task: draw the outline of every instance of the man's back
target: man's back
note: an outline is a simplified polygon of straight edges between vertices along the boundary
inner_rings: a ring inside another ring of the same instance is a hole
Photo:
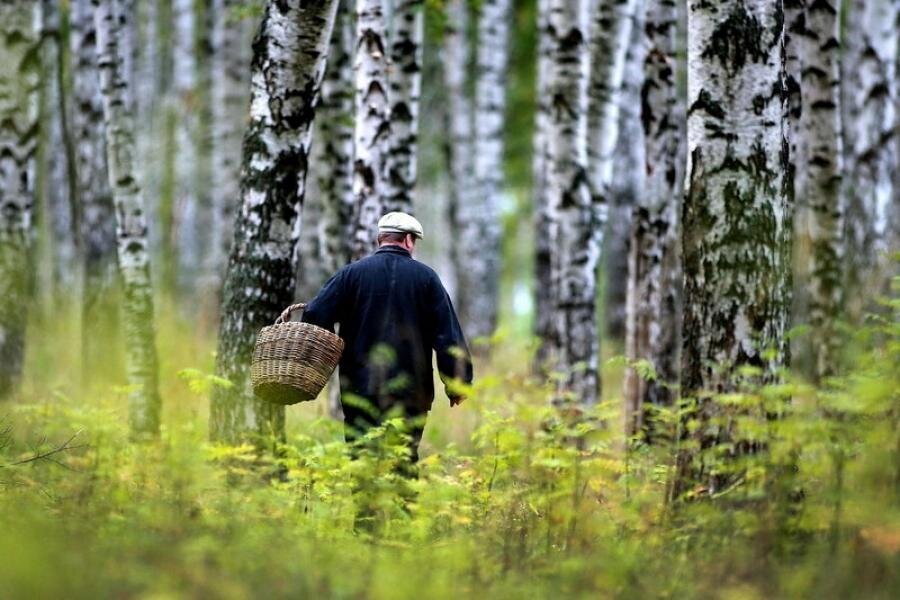
[[[442,375],[471,382],[472,368],[463,334],[448,296],[435,272],[423,264],[412,259],[408,251],[398,246],[386,245],[372,255],[345,267],[332,277],[309,305],[304,316],[305,321],[333,330],[335,323],[340,323],[340,335],[346,344],[340,365],[342,392],[356,394],[385,409],[398,402],[417,412],[429,409],[434,396],[431,351],[437,351],[439,369]]]

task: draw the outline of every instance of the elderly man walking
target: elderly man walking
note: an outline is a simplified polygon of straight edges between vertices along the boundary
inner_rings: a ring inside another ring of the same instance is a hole
[[[383,216],[378,223],[378,249],[369,256],[346,266],[331,277],[307,307],[302,320],[332,331],[338,322],[345,347],[340,363],[340,382],[346,434],[348,441],[399,412],[406,416],[411,439],[411,459],[418,460],[418,446],[434,396],[432,352],[436,352],[438,369],[453,407],[465,399],[454,386],[454,382],[471,383],[473,376],[471,357],[456,314],[442,282],[432,269],[412,258],[417,240],[423,238],[423,228],[417,219],[405,213],[393,212]]]

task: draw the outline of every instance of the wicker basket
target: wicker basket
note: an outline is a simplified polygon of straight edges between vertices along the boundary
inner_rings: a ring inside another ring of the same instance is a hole
[[[305,309],[306,304],[296,304],[288,307],[276,320],[274,325],[263,328],[258,336],[252,357],[251,378],[254,393],[263,400],[280,405],[288,405],[315,399],[327,382],[338,363],[344,346],[343,340],[332,332],[308,323],[288,321],[292,312]]]

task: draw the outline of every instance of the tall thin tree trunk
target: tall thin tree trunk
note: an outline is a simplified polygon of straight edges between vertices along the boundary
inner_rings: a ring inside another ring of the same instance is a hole
[[[70,5],[70,31],[73,62],[73,94],[75,110],[72,119],[74,137],[78,140],[76,158],[77,196],[82,212],[81,236],[83,249],[82,286],[82,323],[87,325],[82,327],[82,361],[83,383],[90,384],[91,378],[101,372],[101,365],[110,365],[110,358],[107,345],[117,340],[117,311],[114,296],[116,285],[116,221],[107,168],[104,115],[95,42],[96,31],[91,0],[74,0]]]
[[[42,43],[41,54],[43,65],[43,93],[41,122],[45,124],[43,139],[42,164],[40,168],[43,180],[41,204],[46,208],[45,218],[49,221],[48,233],[50,237],[53,288],[50,297],[58,297],[74,290],[77,283],[77,270],[79,241],[76,232],[78,228],[78,207],[72,197],[74,190],[70,176],[71,140],[68,129],[69,110],[65,90],[65,57],[62,45],[61,15],[57,0],[41,0],[42,21],[41,30]]]
[[[811,244],[807,276],[809,284],[809,321],[815,360],[814,376],[818,379],[833,373],[838,353],[837,331],[834,324],[841,311],[843,272],[843,254],[842,233],[844,212],[841,198],[842,156],[839,73],[840,47],[840,30],[836,0],[816,0],[808,5],[806,11],[807,36],[802,47],[804,107],[801,118],[801,127],[807,146],[806,164],[797,164],[798,169],[807,172],[804,204],[809,210],[809,237]]]
[[[606,339],[624,341],[627,316],[627,291],[629,250],[633,209],[642,195],[644,186],[645,149],[641,121],[641,92],[644,76],[644,59],[646,52],[646,43],[643,28],[645,17],[645,0],[636,0],[631,16],[630,37],[627,46],[621,87],[616,95],[618,104],[618,119],[615,151],[612,158],[612,170],[609,185],[609,215],[601,251],[606,282],[604,297],[604,332]]]
[[[537,28],[538,42],[535,127],[533,157],[533,196],[535,220],[534,244],[535,248],[535,320],[534,331],[538,341],[534,370],[540,373],[547,365],[550,350],[555,346],[553,321],[552,270],[551,266],[552,240],[548,232],[550,224],[550,200],[547,193],[547,157],[548,131],[551,109],[551,99],[548,92],[549,76],[554,52],[553,33],[550,27],[550,0],[538,0]]]
[[[504,153],[503,142],[506,100],[506,73],[508,65],[510,17],[510,0],[483,0],[478,21],[477,46],[477,77],[475,88],[474,166],[477,189],[477,202],[458,205],[457,214],[461,225],[460,236],[461,261],[467,267],[460,275],[457,285],[461,323],[469,340],[492,335],[497,323],[501,246],[500,233],[499,206],[504,187],[503,166]]]
[[[356,52],[354,68],[356,116],[354,134],[354,171],[353,188],[355,199],[353,245],[352,259],[361,259],[375,248],[377,233],[377,222],[384,211],[384,177],[387,148],[391,137],[387,74],[388,59],[386,44],[383,0],[356,0]]]
[[[703,450],[731,439],[728,427],[716,428],[709,420],[720,410],[707,394],[734,390],[737,367],[748,365],[760,369],[759,381],[772,381],[788,361],[786,334],[790,302],[790,265],[792,205],[785,176],[787,172],[786,105],[783,92],[783,24],[780,3],[767,0],[726,0],[715,3],[691,3],[688,14],[688,187],[683,209],[684,331],[682,350],[682,395],[698,400],[697,414],[690,417],[701,422],[687,433]],[[699,482],[710,495],[718,492],[730,481],[711,472],[700,456],[686,446],[679,456],[678,476],[674,479],[673,496],[678,497]]]
[[[269,0],[255,40],[251,82],[250,122],[245,134],[241,188],[242,199],[225,283],[216,372],[234,384],[230,387],[218,387],[213,391],[210,418],[210,436],[215,441],[232,442],[254,436],[284,438],[284,409],[255,399],[250,391],[249,368],[254,341],[260,328],[271,323],[294,298],[298,237],[304,197],[314,111],[324,73],[328,46],[337,8],[338,0]]]
[[[676,44],[678,13],[676,0],[650,0],[644,29],[648,48],[643,67],[645,78],[641,93],[641,118],[644,130],[646,182],[644,192],[634,209],[631,237],[628,282],[626,353],[630,361],[647,360],[656,372],[656,378],[644,379],[633,368],[627,371],[625,381],[626,432],[632,435],[648,427],[645,412],[646,405],[671,406],[676,396],[672,388],[677,384],[681,318],[680,311],[680,264],[678,230],[684,172],[684,110],[678,96]]]
[[[419,121],[419,103],[422,75],[422,56],[424,25],[424,0],[398,0],[392,15],[393,28],[390,49],[391,68],[388,79],[389,86],[391,137],[386,158],[384,203],[386,211],[412,212],[413,196],[416,180],[417,145]]]
[[[172,0],[173,22],[173,82],[170,108],[175,129],[175,148],[171,158],[174,162],[174,173],[175,181],[173,239],[176,276],[174,281],[179,291],[189,291],[197,275],[202,256],[201,233],[198,228],[201,221],[200,190],[199,185],[200,138],[202,111],[201,94],[197,86],[198,76],[196,35],[198,29],[193,0]]]
[[[204,287],[212,298],[220,295],[233,235],[234,210],[240,199],[241,140],[249,101],[250,65],[250,46],[247,31],[248,19],[237,19],[233,11],[243,4],[238,0],[213,0],[211,11],[213,16],[211,82],[212,187],[210,192],[212,216],[208,247],[205,251],[208,282]]]
[[[319,127],[323,147],[322,158],[323,169],[319,174],[318,182],[322,199],[322,217],[318,228],[320,256],[325,272],[333,273],[350,261],[352,249],[351,243],[353,211],[354,207],[353,178],[354,126],[353,51],[354,31],[350,0],[341,0],[330,45],[328,65],[322,87]]]
[[[109,184],[112,190],[117,220],[118,262],[124,288],[123,309],[128,380],[132,389],[129,394],[129,414],[132,433],[137,436],[158,434],[160,422],[160,398],[158,388],[157,357],[154,336],[154,305],[150,271],[145,207],[135,170],[133,107],[129,102],[132,83],[127,77],[121,51],[134,45],[121,41],[131,35],[129,20],[134,16],[124,11],[122,0],[93,0],[100,81],[103,100]]]
[[[321,154],[322,169],[318,181],[322,203],[322,213],[318,229],[320,261],[326,273],[331,274],[350,261],[352,250],[351,242],[355,198],[353,193],[354,117],[353,56],[354,26],[350,0],[341,0],[332,36],[328,66],[322,86],[321,117],[319,130],[323,146]],[[339,418],[341,414],[339,375],[336,371],[328,388],[327,413],[334,418]]]
[[[469,91],[470,35],[471,19],[470,8],[466,0],[449,0],[445,7],[445,24],[441,57],[446,95],[445,123],[447,136],[444,147],[448,174],[447,182],[448,188],[447,214],[450,222],[450,249],[453,280],[458,281],[467,267],[463,259],[464,252],[459,233],[463,226],[459,219],[459,206],[474,202],[475,185],[473,147],[473,108]],[[463,293],[457,289],[456,297]]]
[[[590,191],[587,169],[588,56],[586,34],[588,20],[586,2],[572,2],[568,0],[550,0],[549,29],[552,35],[552,59],[548,71],[548,89],[551,105],[547,133],[547,189],[550,205],[550,232],[552,243],[553,320],[556,345],[552,351],[557,370],[561,373],[557,397],[558,402],[574,401],[589,406],[597,402],[599,384],[598,361],[598,335],[595,311],[596,279],[599,252],[594,231],[599,216]]]
[[[625,58],[631,36],[633,17],[638,0],[593,0],[590,30],[590,67],[588,133],[589,164],[593,193],[603,195],[611,180],[614,154],[618,135],[619,111],[619,94],[624,72]]]
[[[29,0],[16,0],[0,3],[0,53],[3,57],[3,66],[0,72],[0,112],[0,223],[0,332],[0,401],[8,396],[20,376],[24,357],[25,328],[30,288],[31,268],[32,209],[34,201],[35,156],[39,137],[39,118],[38,93],[40,85],[39,36],[39,4]]]
[[[846,242],[845,269],[846,308],[850,317],[858,321],[866,309],[870,307],[874,292],[885,289],[890,276],[896,273],[896,266],[891,264],[889,252],[898,248],[891,244],[891,213],[897,211],[897,206],[892,206],[900,188],[898,161],[900,120],[897,113],[898,92],[897,69],[900,5],[897,0],[852,0],[848,3],[847,24],[847,47],[844,55],[842,80],[844,91],[842,102],[845,107],[846,172],[845,187],[846,207],[845,238]]]

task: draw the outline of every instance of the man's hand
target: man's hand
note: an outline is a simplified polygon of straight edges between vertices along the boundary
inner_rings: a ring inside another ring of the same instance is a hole
[[[458,395],[450,397],[449,398],[449,399],[451,407],[453,407],[458,405],[464,402],[467,398],[466,396]]]

